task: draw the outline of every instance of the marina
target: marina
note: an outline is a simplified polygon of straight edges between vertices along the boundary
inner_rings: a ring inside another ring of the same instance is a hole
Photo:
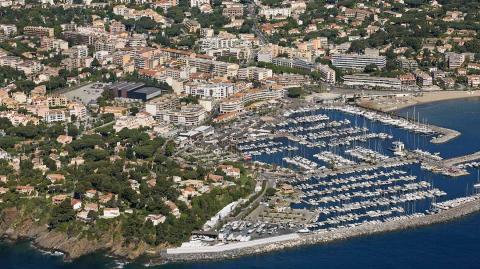
[[[480,189],[480,183],[476,184],[472,181],[470,191],[466,188],[463,192],[456,191],[450,192],[449,180],[436,178],[468,175],[467,170],[477,168],[480,164],[474,162],[478,159],[479,153],[457,157],[444,158],[441,153],[431,150],[432,145],[436,145],[435,139],[445,136],[448,129],[430,125],[417,114],[414,121],[405,117],[395,116],[350,105],[325,105],[311,104],[300,108],[288,108],[278,117],[271,121],[251,126],[248,131],[236,139],[236,151],[257,165],[277,166],[280,175],[286,173],[293,176],[283,177],[279,176],[276,180],[277,189],[281,189],[276,195],[258,206],[245,220],[224,223],[218,230],[219,236],[213,240],[198,238],[196,244],[204,247],[260,240],[291,234],[317,234],[368,225],[377,225],[437,214],[442,211],[477,199],[476,190]]]

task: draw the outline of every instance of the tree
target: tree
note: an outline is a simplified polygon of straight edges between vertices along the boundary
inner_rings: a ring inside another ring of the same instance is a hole
[[[168,141],[165,147],[165,155],[168,156],[172,156],[174,154],[175,150],[175,146],[174,142],[169,141],[169,143]]]
[[[139,112],[139,108],[137,107],[131,107],[129,111],[130,111],[130,113],[134,116]]]
[[[77,126],[73,124],[69,124],[68,127],[67,134],[70,136],[74,137],[78,136],[79,132],[79,130]]]
[[[70,199],[66,199],[59,205],[53,208],[50,218],[49,225],[50,229],[54,229],[56,228],[63,223],[65,223],[71,221],[75,219],[75,213],[71,205],[71,201]]]
[[[50,170],[55,171],[57,170],[56,162],[54,160],[47,156],[46,155],[43,159],[43,164],[47,166]]]
[[[364,71],[367,73],[372,73],[378,70],[378,69],[377,65],[373,64],[369,64],[365,67]]]
[[[33,90],[35,86],[36,86],[34,82],[30,80],[18,80],[20,81],[16,81],[15,84],[19,90],[23,91],[24,92],[28,93],[32,90]]]
[[[298,87],[294,88],[289,88],[288,91],[287,96],[290,98],[297,98],[301,97],[304,93],[303,89]]]
[[[174,20],[175,23],[181,23],[183,20],[185,16],[184,17],[184,13],[181,7],[177,6],[173,6],[167,10],[167,17],[168,17]]]
[[[265,193],[267,196],[271,196],[275,195],[276,191],[276,189],[274,188],[268,187],[270,188],[267,188]]]
[[[11,122],[8,118],[3,117],[1,118],[0,119],[0,128],[1,130],[5,130],[13,126]]]

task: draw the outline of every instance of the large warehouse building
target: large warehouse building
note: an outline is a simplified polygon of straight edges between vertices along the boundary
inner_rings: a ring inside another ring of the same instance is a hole
[[[135,99],[138,99],[143,101],[147,101],[159,96],[162,94],[162,90],[160,88],[152,87],[146,87],[144,83],[136,82],[130,82],[122,81],[124,82],[119,82],[112,85],[106,89],[111,91],[115,97]]]

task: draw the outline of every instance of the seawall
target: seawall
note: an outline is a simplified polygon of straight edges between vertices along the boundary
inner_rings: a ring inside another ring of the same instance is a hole
[[[267,240],[252,240],[247,244],[235,243],[228,245],[221,246],[211,247],[198,247],[194,249],[184,249],[183,251],[167,250],[150,259],[151,263],[199,261],[236,258],[242,256],[259,254],[307,245],[332,242],[338,240],[344,240],[350,238],[388,232],[408,229],[440,223],[449,221],[480,211],[480,196],[477,199],[440,212],[435,214],[408,218],[375,224],[365,224],[350,228],[341,228],[334,231],[329,231],[307,234],[293,234],[285,235],[273,238],[272,243]],[[240,244],[237,247],[231,246],[236,244]]]

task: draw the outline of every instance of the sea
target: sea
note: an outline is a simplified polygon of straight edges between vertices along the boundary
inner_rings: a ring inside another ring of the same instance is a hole
[[[172,264],[148,267],[158,269],[198,269],[202,268],[217,269],[239,268],[244,269],[269,268],[324,268],[328,269],[375,268],[433,268],[437,269],[450,268],[462,269],[471,268],[480,268],[480,214],[474,214],[464,218],[441,224],[395,232],[372,235],[325,244],[304,247],[222,261]],[[417,143],[432,152],[439,152],[446,158],[480,151],[480,98],[468,98],[420,105],[398,111],[402,116],[414,115],[422,121],[460,131],[463,135],[445,144],[435,145],[413,138],[411,143]],[[136,269],[147,268],[142,261],[127,263],[100,253],[91,254],[70,262],[64,262],[61,256],[54,255],[37,250],[27,241],[13,243],[7,242],[0,242],[0,269],[108,269],[117,268]],[[448,186],[450,190],[459,194],[472,192],[463,188],[476,181],[477,174],[471,171],[472,175],[455,179],[441,178],[435,181],[438,186]]]

